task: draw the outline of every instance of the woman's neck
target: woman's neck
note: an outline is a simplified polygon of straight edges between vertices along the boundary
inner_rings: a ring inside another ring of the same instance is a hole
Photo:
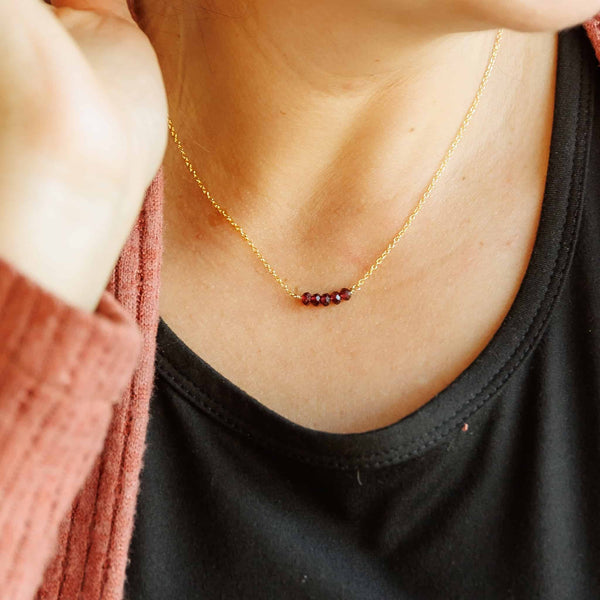
[[[258,221],[264,226],[314,228],[336,215],[337,220],[379,202],[382,214],[400,223],[427,184],[463,118],[483,75],[496,31],[436,34],[389,21],[368,3],[255,0],[242,9],[240,0],[219,0],[219,11],[198,8],[193,1],[174,4],[146,0],[141,23],[153,42],[161,62],[170,101],[170,113],[189,155],[211,191],[244,225]],[[472,124],[462,156],[466,160],[494,139],[517,103],[517,86],[511,84],[524,75],[536,50],[548,47],[549,34],[526,35],[509,32],[496,69],[498,79],[491,82],[477,121]],[[172,161],[180,160],[170,148]],[[183,186],[194,186],[190,178]]]

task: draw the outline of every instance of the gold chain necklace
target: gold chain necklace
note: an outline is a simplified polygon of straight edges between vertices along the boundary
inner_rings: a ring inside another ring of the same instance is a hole
[[[187,167],[197,184],[213,206],[246,242],[268,272],[290,297],[301,301],[305,306],[328,306],[332,304],[337,305],[344,301],[350,300],[353,294],[359,291],[365,283],[381,265],[399,242],[413,222],[423,206],[432,193],[445,170],[451,158],[464,136],[466,130],[480,102],[496,61],[504,31],[499,29],[496,36],[486,69],[474,98],[454,138],[425,191],[411,212],[401,228],[394,236],[385,249],[378,257],[358,281],[348,288],[344,287],[339,291],[321,294],[306,292],[301,295],[291,289],[264,256],[244,230],[212,196],[198,175],[182,145],[177,133],[170,118],[168,122],[169,131]]]

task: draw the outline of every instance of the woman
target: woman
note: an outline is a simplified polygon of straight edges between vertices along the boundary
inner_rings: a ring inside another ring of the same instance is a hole
[[[17,7],[2,0],[1,114],[8,115],[2,133],[0,212],[0,588],[5,598],[122,598],[191,598],[596,598],[600,596],[598,445],[598,322],[600,307],[597,226],[600,215],[600,85],[593,50],[580,26],[600,9],[598,0],[555,3],[478,0],[275,2],[270,0],[140,1],[135,8],[137,25],[119,0],[21,1]],[[167,136],[166,87],[173,138],[159,173]],[[252,239],[254,247],[223,217],[230,213]],[[587,34],[600,47],[598,23],[589,19]],[[200,182],[222,207],[220,215],[199,186]],[[381,253],[399,230],[391,252]]]

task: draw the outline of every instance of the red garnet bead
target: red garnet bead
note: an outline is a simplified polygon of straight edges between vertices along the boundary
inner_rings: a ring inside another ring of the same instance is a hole
[[[334,304],[339,305],[342,299],[340,294],[341,293],[336,291],[331,293],[331,300]]]
[[[341,299],[347,301],[351,299],[352,292],[348,289],[346,288],[344,288],[339,292]]]
[[[323,306],[329,306],[331,301],[331,297],[330,294],[326,293],[327,294],[322,295],[320,301]]]
[[[301,300],[304,305],[306,305],[310,304],[312,295],[308,292],[306,292],[301,296]]]
[[[321,301],[321,297],[320,294],[313,294],[310,301],[312,305],[317,306],[319,305]]]

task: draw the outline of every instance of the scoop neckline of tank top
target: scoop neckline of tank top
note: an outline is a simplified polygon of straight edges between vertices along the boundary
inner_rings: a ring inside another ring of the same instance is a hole
[[[224,377],[196,354],[159,317],[156,362],[157,374],[176,390],[180,397],[233,431],[269,449],[313,465],[340,469],[375,468],[394,465],[420,455],[463,427],[472,415],[500,393],[503,387],[535,347],[543,334],[571,262],[582,202],[585,169],[588,154],[592,109],[591,60],[595,69],[595,60],[582,27],[559,33],[554,114],[547,177],[537,233],[529,263],[515,299],[499,329],[473,362],[446,387],[416,411],[388,426],[360,433],[330,433],[298,425],[265,406]],[[577,68],[569,68],[568,59],[575,55],[581,56]]]

